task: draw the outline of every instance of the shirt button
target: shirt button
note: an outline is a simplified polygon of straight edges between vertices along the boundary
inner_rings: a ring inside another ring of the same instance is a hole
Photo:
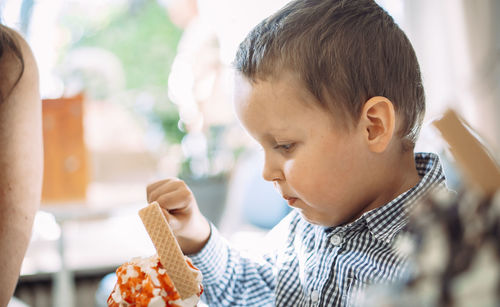
[[[319,298],[319,292],[315,290],[314,289],[311,293],[310,297],[312,302],[314,303],[318,302]]]
[[[334,235],[330,238],[330,243],[334,245],[335,246],[337,246],[341,244],[342,242],[342,237],[339,235],[336,234]]]

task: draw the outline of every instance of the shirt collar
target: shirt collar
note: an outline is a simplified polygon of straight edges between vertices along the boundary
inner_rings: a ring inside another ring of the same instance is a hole
[[[374,237],[387,243],[390,243],[396,235],[408,222],[408,216],[415,204],[417,204],[427,192],[431,189],[438,187],[442,188],[446,187],[445,178],[439,158],[436,154],[430,153],[416,153],[415,158],[416,166],[418,173],[422,178],[417,185],[400,195],[388,203],[382,206],[367,212],[359,218],[364,221],[369,230]]]

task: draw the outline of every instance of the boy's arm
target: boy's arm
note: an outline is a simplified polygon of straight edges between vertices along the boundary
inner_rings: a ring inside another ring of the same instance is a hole
[[[230,248],[226,241],[222,239],[216,228],[210,225],[200,212],[193,194],[184,182],[176,178],[170,178],[149,185],[147,189],[147,198],[150,203],[154,201],[159,203],[176,237],[183,252],[189,255],[193,262],[203,274],[203,283],[205,290],[205,296],[209,301],[211,306],[224,305],[238,305],[243,306],[254,305],[261,306],[272,305],[274,301],[275,277],[273,273],[274,262],[271,257],[257,258],[246,256]]]
[[[229,244],[220,235],[216,228],[212,224],[212,233],[209,240],[203,249],[198,253],[193,255],[189,255],[195,266],[199,268],[203,275],[204,294],[207,301],[211,306],[270,306],[274,305],[274,292],[276,285],[276,277],[273,270],[275,261],[271,255],[261,256],[251,256],[230,248]]]

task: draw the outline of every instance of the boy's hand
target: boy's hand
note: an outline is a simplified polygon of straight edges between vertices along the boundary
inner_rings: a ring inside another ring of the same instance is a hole
[[[177,239],[184,254],[191,254],[199,252],[207,242],[210,236],[210,226],[208,222],[200,212],[193,194],[185,182],[177,178],[170,178],[147,185],[147,203],[158,202]]]

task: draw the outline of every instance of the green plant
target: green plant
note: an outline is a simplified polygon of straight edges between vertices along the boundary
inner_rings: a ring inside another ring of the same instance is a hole
[[[112,14],[108,23],[105,27],[94,29],[89,29],[73,47],[88,46],[95,46],[103,48],[112,52],[121,60],[126,73],[126,86],[130,89],[138,89],[150,86],[158,86],[165,89],[168,81],[168,73],[176,53],[177,47],[182,31],[173,25],[166,13],[166,9],[160,6],[156,0],[145,0],[140,2],[133,7],[131,1],[126,9],[121,10]]]
[[[133,110],[139,110],[148,122],[158,125],[163,132],[166,140],[171,143],[180,143],[185,133],[178,128],[179,117],[177,108],[169,101],[167,94],[169,71],[177,51],[177,47],[182,31],[172,24],[164,8],[155,0],[129,1],[125,7],[106,7],[109,11],[106,21],[92,23],[89,16],[74,15],[70,14],[65,15],[65,24],[76,32],[84,26],[84,31],[80,38],[70,46],[70,50],[85,47],[94,47],[101,48],[110,52],[116,56],[122,64],[125,75],[125,88],[127,99],[119,101],[128,105]],[[152,102],[152,106],[143,107],[135,105],[142,102],[138,96],[146,92]]]

